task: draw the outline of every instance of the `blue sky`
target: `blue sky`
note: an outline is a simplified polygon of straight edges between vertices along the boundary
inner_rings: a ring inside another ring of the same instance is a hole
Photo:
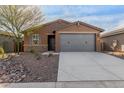
[[[41,6],[41,9],[43,13],[45,16],[45,22],[52,21],[58,19],[64,19],[68,21],[78,21],[78,20],[94,25],[102,28],[106,30],[106,31],[110,31],[116,29],[124,27],[124,6],[119,5],[111,6],[113,5],[108,6],[104,5],[105,6],[101,5],[88,5],[90,6],[86,5],[43,5],[45,6]]]

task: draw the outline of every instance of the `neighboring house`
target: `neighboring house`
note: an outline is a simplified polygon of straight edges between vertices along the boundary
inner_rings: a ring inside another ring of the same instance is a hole
[[[35,28],[32,28],[27,30],[23,32],[24,34],[24,51],[31,51],[32,49],[36,51],[42,51],[40,52],[47,51],[57,51],[55,52],[64,51],[72,51],[70,52],[76,51],[80,51],[78,52],[85,51],[100,51],[101,46],[100,45],[100,36],[99,34],[104,30],[100,28],[94,26],[83,22],[78,21],[76,22],[70,22],[60,19],[58,19],[58,20],[44,24]]]
[[[118,29],[110,32],[106,32],[101,34],[101,38],[103,43],[103,50],[106,51],[122,51],[123,50],[124,52],[123,48],[124,50],[124,28],[120,28],[122,29]],[[115,42],[115,47],[113,50],[113,45]]]
[[[0,46],[2,46],[5,52],[14,52],[14,48],[13,35],[7,32],[1,31],[0,32]]]

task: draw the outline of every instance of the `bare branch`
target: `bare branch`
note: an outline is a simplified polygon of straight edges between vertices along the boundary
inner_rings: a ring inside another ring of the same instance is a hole
[[[41,24],[44,19],[44,17],[39,6],[30,6],[18,5],[20,6],[12,5],[3,5],[1,6],[0,7],[0,30],[3,30],[8,32],[12,32],[15,37],[15,38],[18,43],[19,41],[22,37],[22,31],[34,26],[39,25],[37,24]]]

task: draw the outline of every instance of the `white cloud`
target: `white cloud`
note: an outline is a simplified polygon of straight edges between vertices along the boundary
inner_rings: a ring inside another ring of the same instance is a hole
[[[65,6],[62,8],[63,12],[67,13],[67,12],[71,14],[76,14],[74,15],[79,14],[87,14],[100,13],[102,11],[108,10],[107,11],[109,10],[109,6],[91,6],[81,5],[79,6]],[[105,9],[105,7],[106,7],[106,8]],[[107,9],[107,7],[108,7],[108,8]],[[110,9],[111,9],[111,8],[110,7]]]
[[[93,25],[100,27],[108,31],[113,30],[120,27],[124,27],[124,14],[118,14],[114,15],[97,15],[89,16],[75,17],[77,16],[73,17],[70,18],[68,17],[63,18],[70,21],[75,21],[79,20]]]
[[[124,27],[124,13],[118,14],[114,14],[108,13],[110,14],[104,14],[100,15],[94,14],[102,11],[105,9],[105,7],[106,6],[101,6],[99,7],[98,5],[98,8],[93,6],[91,7],[85,6],[84,5],[82,9],[82,6],[75,7],[77,8],[75,9],[74,7],[70,6],[63,6],[65,7],[61,7],[61,9],[62,13],[54,13],[51,14],[46,16],[46,22],[58,19],[60,18],[63,19],[70,21],[75,21],[79,20],[93,25],[100,27],[108,31],[116,29],[123,27]],[[52,10],[50,11],[56,10],[55,7],[50,9]],[[108,9],[110,8],[107,8],[106,9],[110,10]],[[57,10],[60,12],[59,9]]]
[[[124,20],[121,20],[121,22],[120,20],[115,28],[116,29],[124,28]]]
[[[98,15],[94,16],[96,15],[90,16],[85,16],[81,17],[75,16],[72,17],[68,16],[59,16],[58,18],[58,15],[55,15],[51,16],[47,21],[46,19],[47,23],[49,21],[55,20],[60,18],[63,19],[70,21],[76,21],[80,20],[80,21],[88,23],[102,28],[106,30],[107,31],[109,31],[123,27],[124,27],[124,19],[123,21],[124,17],[124,14],[117,14],[115,15]]]

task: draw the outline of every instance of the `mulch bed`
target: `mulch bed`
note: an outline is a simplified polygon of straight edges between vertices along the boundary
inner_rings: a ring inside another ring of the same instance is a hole
[[[12,66],[10,65],[14,62],[16,64],[18,63],[20,65],[16,65],[16,69],[17,68],[18,68],[18,74],[20,75],[24,74],[23,77],[18,78],[18,80],[16,80],[18,81],[14,80],[14,82],[52,82],[56,82],[57,80],[58,67],[59,55],[51,55],[49,56],[45,55],[41,55],[41,52],[40,54],[26,53],[21,53],[21,55],[13,58],[11,62],[9,62],[9,66],[11,66],[10,72],[12,72],[11,70],[15,69],[14,70],[15,72],[13,73],[12,74],[15,79],[16,76],[16,74],[15,75],[14,77],[14,73],[17,73],[16,72],[15,68],[12,64]],[[17,67],[19,66],[23,67],[21,69],[21,70]],[[7,73],[8,72],[4,71],[4,74],[3,75]],[[8,62],[7,62],[3,64],[8,64]],[[12,79],[11,81],[8,82],[13,82],[13,81]],[[0,80],[2,76],[1,74],[0,78]],[[6,71],[7,67],[6,69],[4,68]],[[5,80],[1,81],[4,82],[4,81]],[[11,74],[10,75],[12,78]],[[7,82],[6,80],[5,82]],[[21,78],[23,79],[20,79]]]

